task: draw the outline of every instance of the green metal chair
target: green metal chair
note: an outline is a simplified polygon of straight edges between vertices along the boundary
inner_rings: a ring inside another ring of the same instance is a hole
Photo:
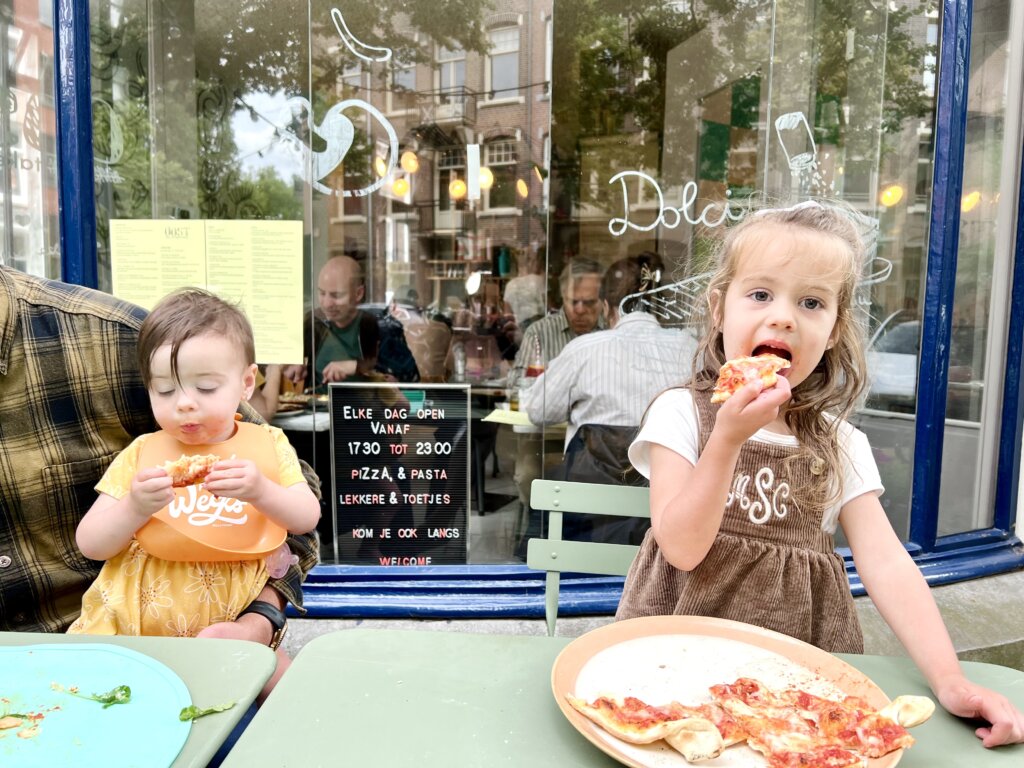
[[[626,575],[640,547],[632,545],[562,540],[562,513],[584,513],[624,517],[649,518],[649,488],[641,487],[548,480],[534,480],[531,486],[531,507],[549,512],[548,537],[529,539],[527,553],[527,566],[534,569],[546,571],[545,596],[545,614],[548,636],[554,636],[559,604],[560,573],[571,572],[607,575]]]

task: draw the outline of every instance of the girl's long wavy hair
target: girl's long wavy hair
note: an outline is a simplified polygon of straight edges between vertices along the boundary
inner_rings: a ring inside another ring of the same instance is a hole
[[[812,479],[809,489],[792,489],[798,502],[811,500],[832,505],[842,496],[842,475],[835,469],[841,466],[842,452],[838,436],[840,420],[847,418],[857,406],[866,389],[864,326],[854,301],[863,261],[863,244],[851,217],[835,204],[803,204],[785,209],[763,209],[749,215],[740,223],[730,229],[721,242],[717,267],[707,286],[704,332],[695,351],[692,383],[697,389],[715,385],[720,367],[726,362],[720,322],[711,306],[723,306],[725,294],[736,275],[741,258],[756,239],[752,234],[768,225],[794,228],[832,239],[846,257],[842,269],[832,347],[827,350],[813,372],[793,390],[791,399],[784,407],[783,418],[800,443],[800,451],[789,460],[810,459]]]

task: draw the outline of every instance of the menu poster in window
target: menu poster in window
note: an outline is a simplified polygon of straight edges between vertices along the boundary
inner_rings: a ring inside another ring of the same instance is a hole
[[[110,226],[112,293],[149,310],[169,292],[188,286],[204,288],[223,298],[241,305],[253,326],[257,363],[294,363],[303,360],[302,326],[303,310],[303,221],[229,220],[112,220]]]
[[[469,386],[465,384],[333,383],[329,387],[330,431],[332,458],[332,508],[336,525],[339,562],[350,564],[391,566],[407,565],[465,564],[468,556],[469,443],[470,423]]]

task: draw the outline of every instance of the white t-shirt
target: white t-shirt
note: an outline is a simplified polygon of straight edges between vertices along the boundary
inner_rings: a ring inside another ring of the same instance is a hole
[[[628,451],[629,459],[638,472],[650,480],[650,445],[655,444],[664,446],[677,453],[693,465],[697,464],[699,449],[699,423],[691,391],[687,388],[676,388],[663,393],[653,401],[639,432]],[[840,425],[839,436],[842,450],[840,454],[843,461],[843,493],[840,501],[823,516],[822,529],[830,534],[835,532],[840,511],[847,502],[865,493],[873,492],[880,496],[884,490],[867,436],[844,420]],[[796,436],[779,434],[761,429],[750,440],[785,446],[799,446]]]

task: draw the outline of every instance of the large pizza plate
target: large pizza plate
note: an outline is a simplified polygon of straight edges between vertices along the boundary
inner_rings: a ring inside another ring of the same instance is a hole
[[[0,765],[22,768],[54,768],[58,766],[83,766],[165,768],[173,763],[188,737],[191,723],[179,721],[180,709],[191,704],[191,695],[182,680],[161,662],[130,649],[110,644],[80,644],[76,643],[0,647],[0,712],[37,715],[38,732],[29,739],[18,735],[20,728],[0,730]],[[129,702],[104,708],[101,703],[69,694],[56,688],[75,688],[84,695],[104,693],[124,684],[132,690]]]
[[[552,671],[552,692],[565,717],[594,745],[623,764],[635,768],[681,768],[691,764],[663,741],[648,745],[635,745],[620,741],[572,708],[565,696],[572,695],[591,701],[602,695],[617,697],[634,696],[650,704],[680,703],[695,704],[711,700],[707,690],[713,684],[733,682],[737,677],[753,677],[772,687],[795,685],[822,696],[857,695],[878,709],[890,702],[884,692],[861,672],[830,653],[785,635],[739,622],[711,618],[684,616],[657,616],[615,622],[582,635],[566,646],[556,659]],[[717,758],[698,764],[709,768],[765,768],[765,759],[744,744],[729,747]],[[902,750],[868,761],[869,768],[891,768],[899,762]]]

